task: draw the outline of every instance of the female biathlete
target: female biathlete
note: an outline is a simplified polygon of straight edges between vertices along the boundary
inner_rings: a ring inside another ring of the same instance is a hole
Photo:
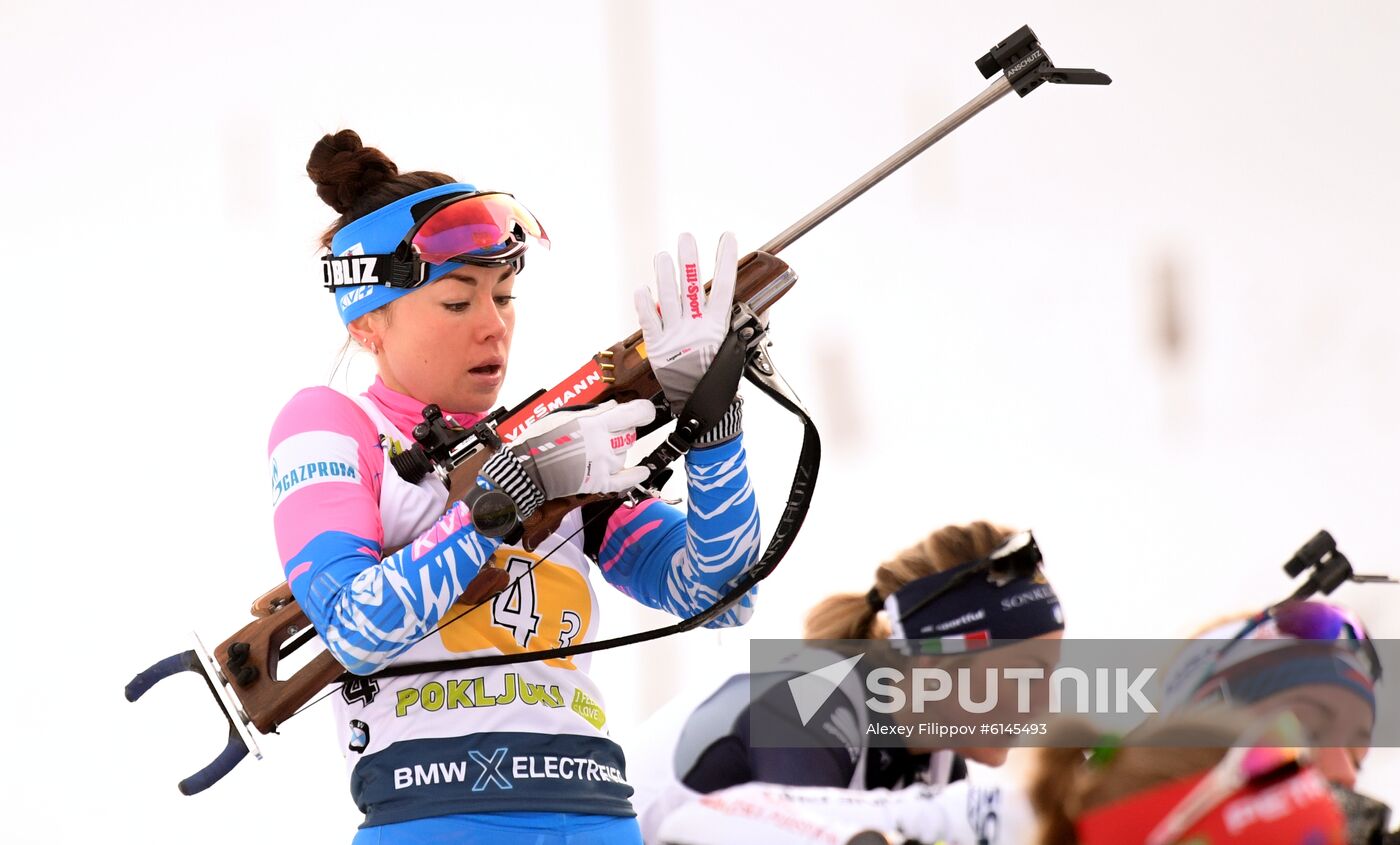
[[[1038,836],[1023,840],[1032,845],[1345,845],[1348,827],[1320,771],[1312,765],[1301,724],[1288,713],[1266,718],[1222,706],[1206,710],[1152,717],[1125,737],[1099,735],[1087,724],[1071,718],[1056,727],[1061,740],[1078,734],[1083,745],[1040,749],[1039,767],[1029,788],[1039,821]],[[1359,841],[1382,845],[1380,837]]]
[[[653,716],[628,746],[638,787],[636,803],[646,842],[721,845],[744,835],[773,844],[847,841],[854,830],[877,829],[928,842],[1020,844],[1033,826],[1026,796],[989,770],[1006,760],[1006,748],[921,746],[916,738],[899,747],[880,747],[869,741],[871,719],[880,718],[863,704],[868,694],[861,662],[817,710],[801,719],[802,729],[821,739],[800,747],[773,747],[772,725],[791,716],[795,701],[788,684],[805,669],[736,675],[701,698],[677,699]],[[993,659],[1007,654],[997,647],[1017,640],[1017,657],[1044,660],[1048,671],[1058,659],[1058,642],[1065,625],[1060,603],[1042,570],[1040,552],[1029,532],[1016,532],[984,522],[942,528],[876,569],[874,586],[868,593],[831,596],[815,606],[806,618],[805,639],[919,641]]]
[[[1257,613],[1228,619],[1203,629],[1165,673],[1163,712],[1188,712],[1225,703],[1263,721],[1284,712],[1298,720],[1309,739],[1311,761],[1330,785],[1347,821],[1350,841],[1377,842],[1391,812],[1384,803],[1355,791],[1359,772],[1368,754],[1378,716],[1378,695],[1382,673],[1381,657],[1359,615],[1338,603],[1314,598],[1307,600],[1290,599],[1269,606]]]
[[[516,315],[514,294],[528,239],[548,240],[538,221],[509,194],[481,190],[437,172],[400,173],[394,163],[346,129],[316,142],[306,168],[321,197],[340,215],[321,240],[328,249],[325,280],[352,340],[374,357],[379,376],[364,394],[352,398],[325,387],[304,389],[290,400],[274,423],[269,443],[276,539],[290,589],[335,658],[362,679],[334,695],[342,751],[347,757],[352,797],[366,817],[354,843],[493,842],[583,845],[640,842],[622,750],[610,739],[603,697],[589,677],[587,656],[460,670],[373,678],[378,668],[475,655],[512,654],[588,642],[600,625],[589,569],[644,605],[685,616],[705,608],[755,561],[760,545],[758,518],[741,442],[739,401],[685,458],[690,505],[683,511],[651,498],[624,507],[614,500],[573,511],[534,554],[477,531],[469,509],[433,475],[409,484],[389,458],[414,444],[412,433],[430,402],[463,427],[475,424],[495,403],[507,370]],[[505,492],[521,521],[548,500],[581,493],[626,491],[647,478],[646,469],[622,467],[637,427],[654,419],[654,407],[639,400],[550,414],[490,458],[477,481],[482,490]],[[636,298],[652,366],[672,407],[681,408],[727,332],[737,264],[736,241],[728,234],[720,242],[712,292],[685,298],[669,255],[657,256],[659,308],[644,286]],[[502,567],[513,581],[504,592],[471,613],[459,598],[484,566]],[[695,239],[681,236],[682,278],[698,275]],[[751,611],[752,593],[711,625],[741,625]]]

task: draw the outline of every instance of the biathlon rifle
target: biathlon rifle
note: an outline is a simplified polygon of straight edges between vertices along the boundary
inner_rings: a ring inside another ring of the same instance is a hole
[[[641,642],[698,627],[723,613],[774,569],[798,532],[809,505],[819,463],[820,445],[815,426],[769,359],[764,313],[796,283],[796,273],[776,255],[797,239],[987,107],[1013,91],[1023,97],[1044,83],[1107,85],[1112,80],[1096,70],[1056,68],[1029,27],[1022,27],[975,62],[985,79],[998,76],[986,90],[739,262],[732,329],[718,356],[733,354],[752,383],[804,422],[804,436],[789,499],[766,549],[757,561],[715,605],[673,625],[622,637],[565,647],[382,669],[377,676],[548,659]],[[329,685],[341,680],[362,684],[325,651],[285,678],[278,675],[279,662],[314,639],[314,629],[285,582],[253,602],[254,620],[208,652],[195,636],[195,647],[159,662],[137,675],[125,688],[127,700],[135,701],[164,677],[187,670],[201,674],[230,724],[227,746],[213,762],[178,785],[184,795],[200,793],[225,775],[250,752],[262,758],[251,729],[271,733]],[[640,331],[596,354],[553,389],[539,392],[512,410],[498,409],[471,429],[454,428],[433,405],[425,409],[424,422],[414,429],[415,447],[393,458],[397,470],[412,482],[433,471],[449,485],[449,504],[474,487],[479,470],[493,449],[519,435],[529,423],[559,408],[611,400],[648,399],[658,406],[659,426],[669,421],[669,408],[647,361]],[[694,409],[688,404],[671,435],[641,463],[653,471],[647,487],[659,487],[670,463],[716,420],[724,408]],[[553,533],[566,513],[607,496],[596,494],[549,501],[527,520],[517,544],[531,551]],[[509,586],[509,576],[499,567],[487,566],[474,578],[458,603],[468,607],[443,625],[456,621]]]

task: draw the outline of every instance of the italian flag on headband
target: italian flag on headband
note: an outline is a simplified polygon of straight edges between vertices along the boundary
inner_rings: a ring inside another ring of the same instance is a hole
[[[988,630],[980,630],[963,634],[931,639],[920,640],[920,654],[949,654],[965,652],[990,647],[991,639]]]

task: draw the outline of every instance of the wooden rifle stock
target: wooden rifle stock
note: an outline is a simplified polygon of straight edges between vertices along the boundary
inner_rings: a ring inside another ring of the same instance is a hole
[[[292,597],[289,586],[284,582],[257,599],[250,608],[255,619],[216,647],[213,653],[244,709],[249,722],[263,733],[271,732],[346,670],[326,651],[285,679],[277,677],[278,660],[310,641],[310,621]],[[663,392],[646,359],[640,330],[592,357],[592,364],[600,374],[601,389],[580,393],[558,407],[573,403],[654,399]],[[747,254],[739,263],[734,301],[747,303],[756,313],[762,313],[794,285],[796,278],[787,264],[773,255],[762,251]],[[566,513],[591,502],[615,497],[615,493],[565,497],[547,502],[526,521],[523,547],[533,550],[556,530]],[[474,578],[455,607],[486,602],[509,583],[505,570],[488,565]],[[476,483],[477,473],[489,454],[484,448],[451,472],[449,505]],[[502,422],[498,429],[508,433],[541,414],[539,406],[522,410]],[[542,397],[546,399],[577,385],[573,377]]]

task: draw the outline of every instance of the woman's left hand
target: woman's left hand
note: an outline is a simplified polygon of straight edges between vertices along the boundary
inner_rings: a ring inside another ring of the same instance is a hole
[[[645,284],[636,290],[634,298],[649,362],[673,410],[678,414],[713,360],[730,327],[730,314],[737,276],[737,242],[733,234],[726,232],[720,237],[713,280],[707,299],[698,265],[698,249],[693,235],[685,233],[679,237],[678,256],[681,265],[679,279],[669,252],[661,252],[654,259],[657,293],[656,301]]]

